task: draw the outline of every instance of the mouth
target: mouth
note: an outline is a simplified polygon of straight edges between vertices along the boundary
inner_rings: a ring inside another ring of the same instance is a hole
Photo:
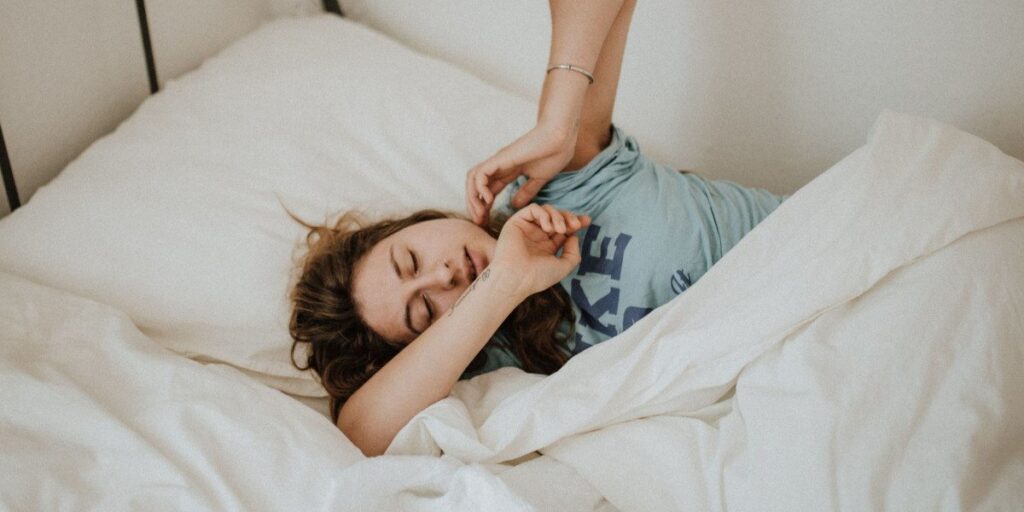
[[[464,257],[466,265],[465,269],[465,273],[468,282],[473,282],[477,276],[478,272],[474,263],[467,247],[464,247]]]
[[[468,249],[468,247],[464,247],[464,252],[467,263],[467,277],[470,282],[474,281],[482,270],[486,267],[486,263],[483,259],[482,255]]]

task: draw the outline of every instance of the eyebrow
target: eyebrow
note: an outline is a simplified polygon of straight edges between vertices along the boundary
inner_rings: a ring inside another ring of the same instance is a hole
[[[405,305],[404,316],[404,322],[409,331],[416,335],[422,334],[421,332],[416,330],[412,325],[411,319],[409,302],[407,301]],[[394,255],[394,245],[392,245],[389,250],[390,258],[396,274],[401,281],[401,273]]]

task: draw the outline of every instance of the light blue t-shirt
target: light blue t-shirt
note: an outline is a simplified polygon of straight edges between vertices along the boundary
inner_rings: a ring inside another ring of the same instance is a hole
[[[574,355],[625,330],[655,308],[668,302],[701,278],[720,258],[782,202],[783,198],[763,190],[744,187],[730,182],[711,180],[656,164],[642,155],[635,140],[613,126],[611,143],[582,169],[559,174],[541,189],[534,201],[592,217],[591,225],[580,236],[581,264],[561,284],[571,298],[576,319],[574,338],[568,341],[569,352]],[[481,369],[462,376],[468,377],[506,366],[521,366],[515,356],[502,346],[503,336],[499,333],[484,348],[488,360]],[[510,198],[524,181],[521,177],[512,187]]]

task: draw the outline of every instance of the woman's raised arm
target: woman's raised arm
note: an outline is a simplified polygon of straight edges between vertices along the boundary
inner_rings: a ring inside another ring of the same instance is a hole
[[[576,143],[574,155],[564,170],[574,170],[582,168],[610,143],[611,135],[610,129],[626,42],[636,0],[625,0],[614,20],[601,49],[594,71],[595,82],[587,89],[581,114],[579,133]],[[541,105],[546,104],[542,95]]]
[[[513,206],[520,207],[529,202],[546,182],[563,170],[571,170],[581,168],[609,142],[609,130],[626,38],[636,0],[594,0],[583,2],[568,0],[550,0],[552,24],[552,40],[548,67],[568,64],[592,71],[593,85],[585,73],[557,67],[547,73],[539,104],[537,126],[486,160],[476,165],[467,173],[466,186],[467,210],[477,223],[485,223],[496,194],[522,174],[530,178],[513,199]]]

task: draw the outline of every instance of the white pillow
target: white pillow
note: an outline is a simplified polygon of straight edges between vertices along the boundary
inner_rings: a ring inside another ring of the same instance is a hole
[[[289,360],[288,291],[305,231],[287,216],[281,203],[310,221],[323,222],[330,214],[356,207],[378,213],[407,212],[428,206],[462,210],[464,171],[531,126],[535,108],[525,100],[491,86],[447,64],[421,56],[369,29],[330,14],[302,19],[281,19],[262,27],[152,97],[111,134],[96,142],[21,208],[0,222],[0,268],[123,309],[146,334],[171,349],[198,359],[231,363],[281,390],[318,397],[324,393],[311,374],[296,371]]]

